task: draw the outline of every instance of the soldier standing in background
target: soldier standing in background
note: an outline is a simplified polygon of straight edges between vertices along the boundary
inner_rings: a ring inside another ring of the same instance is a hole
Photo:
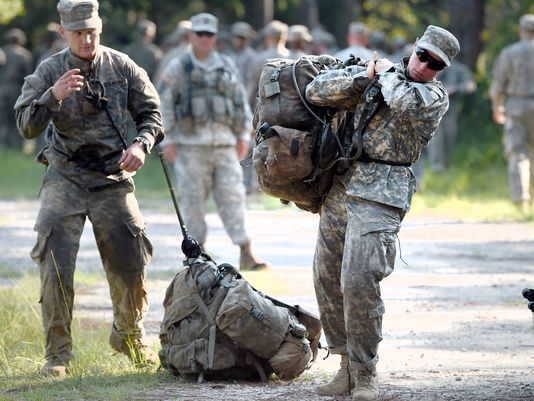
[[[299,59],[300,57],[310,53],[309,48],[310,44],[312,41],[312,36],[306,26],[296,24],[298,25],[291,25],[288,30],[288,35],[287,46],[290,51],[289,58],[295,59]]]
[[[502,50],[495,63],[493,71],[494,79],[490,88],[494,121],[498,124],[504,124],[504,150],[508,165],[508,178],[512,202],[525,212],[531,206],[531,189],[534,182],[534,14],[526,14],[519,19],[520,40]]]
[[[436,172],[441,172],[450,166],[458,134],[458,120],[462,104],[462,94],[471,93],[476,90],[476,83],[473,75],[469,69],[464,63],[456,62],[446,69],[439,75],[439,79],[443,84],[448,92],[449,100],[449,108],[437,130],[434,139],[429,143],[428,152],[429,165],[430,169]]]
[[[24,82],[24,78],[32,72],[33,66],[33,58],[31,52],[24,47],[26,40],[26,36],[23,31],[17,28],[9,29],[5,34],[3,38],[4,44],[3,48],[5,56],[5,64],[0,70],[0,144],[21,151],[22,149],[23,139],[18,133],[15,115],[13,108]]]
[[[140,20],[137,25],[136,35],[137,35],[136,39],[125,47],[123,50],[133,61],[141,67],[144,68],[150,78],[153,79],[155,75],[158,65],[162,57],[162,52],[160,48],[153,43],[156,35],[157,26],[154,22],[147,20]]]
[[[265,61],[271,58],[287,58],[290,56],[290,52],[286,47],[288,32],[288,25],[278,20],[273,20],[266,25],[262,30],[264,49],[258,53],[254,62],[250,67],[251,71],[251,84],[248,89],[248,100],[251,105],[255,105],[258,88],[258,84]]]
[[[244,86],[246,93],[249,93],[251,85],[253,86],[250,67],[254,61],[256,56],[256,52],[250,45],[251,41],[257,36],[257,32],[255,32],[251,25],[243,21],[239,21],[232,24],[231,31],[235,62],[239,72],[240,79]],[[246,158],[242,165],[244,182],[247,194],[251,194],[259,192],[259,187],[256,174],[250,158]],[[254,131],[251,125],[250,130],[251,140],[249,144],[248,155],[252,154]],[[254,105],[248,104],[252,107]]]
[[[101,45],[102,21],[98,14],[99,3],[95,0],[60,0],[57,6],[61,22],[60,32],[67,42],[69,47],[43,61],[32,74],[27,77],[15,107],[17,122],[21,135],[30,139],[40,135],[49,127],[47,134],[48,148],[37,157],[47,167],[40,194],[41,206],[35,226],[38,238],[30,255],[40,268],[42,321],[44,326],[46,363],[40,372],[46,375],[63,376],[67,374],[69,362],[73,358],[71,328],[74,294],[74,274],[80,238],[87,218],[91,220],[94,234],[110,288],[114,320],[109,340],[113,349],[126,355],[138,366],[156,363],[158,357],[143,341],[143,318],[148,309],[146,276],[146,267],[152,257],[152,246],[145,234],[145,224],[134,194],[133,176],[144,164],[146,155],[163,137],[158,95],[145,71],[124,54]],[[129,146],[124,139],[124,126],[129,112],[133,117],[139,134]]]
[[[174,164],[180,196],[180,205],[184,219],[190,233],[204,248],[207,237],[205,217],[207,197],[212,193],[222,222],[233,243],[240,248],[240,270],[257,270],[266,268],[267,264],[252,254],[250,239],[245,230],[245,191],[242,172],[238,157],[243,157],[247,154],[250,137],[251,113],[237,69],[232,59],[215,51],[218,29],[218,19],[210,13],[201,13],[192,17],[191,49],[180,57],[173,59],[163,73],[159,88],[162,101],[162,115],[168,138],[163,142],[163,150],[168,161]]]
[[[451,33],[442,28],[430,25],[420,39],[415,41],[410,58],[397,65],[386,59],[370,59],[365,66],[354,66],[323,72],[307,86],[306,97],[314,105],[355,111],[356,124],[360,118],[367,122],[365,130],[359,123],[354,136],[361,138],[362,154],[344,174],[337,176],[321,208],[319,230],[314,259],[314,285],[321,319],[330,353],[341,355],[340,368],[331,381],[316,388],[319,395],[340,395],[352,392],[352,401],[373,401],[378,399],[379,387],[376,366],[378,359],[378,346],[382,338],[382,316],[386,312],[380,289],[380,281],[393,272],[396,255],[396,243],[402,220],[410,207],[415,188],[415,180],[409,166],[420,157],[421,149],[430,141],[448,106],[447,94],[442,84],[435,79],[438,72],[449,66],[459,50],[459,43]]]
[[[191,23],[189,20],[183,20],[178,22],[176,29],[164,39],[162,47],[164,54],[160,61],[154,78],[154,82],[157,89],[161,79],[161,75],[170,62],[171,60],[184,54],[188,49],[190,45]]]
[[[368,49],[369,39],[369,29],[366,24],[359,22],[352,22],[349,26],[346,38],[348,46],[335,54],[335,57],[342,61],[347,60],[351,54],[362,60],[367,60],[371,58],[372,52]]]

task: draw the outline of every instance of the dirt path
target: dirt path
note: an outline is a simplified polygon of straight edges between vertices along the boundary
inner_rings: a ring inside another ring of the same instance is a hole
[[[401,231],[400,240],[403,261],[397,260],[396,271],[382,283],[382,291],[386,306],[384,321],[384,340],[380,347],[379,370],[382,400],[470,400],[534,400],[534,331],[531,315],[521,294],[523,287],[534,287],[534,226],[522,223],[485,224],[460,222],[408,215]],[[278,281],[273,294],[288,303],[299,304],[316,311],[310,270],[318,217],[289,209],[274,212],[250,211],[247,222],[257,253],[270,261],[274,267],[266,279]],[[200,386],[169,379],[149,394],[140,394],[138,400],[300,400],[349,400],[349,397],[319,397],[314,395],[313,386],[326,380],[337,368],[338,359],[322,352],[318,362],[301,378],[290,383],[274,382],[265,385],[240,383],[212,383]],[[161,303],[168,281],[156,279],[158,271],[171,271],[180,265],[178,226],[169,208],[144,208],[150,237],[157,251],[149,273],[151,308],[146,320],[148,335],[156,342],[162,311]],[[35,269],[28,255],[34,240],[33,225],[37,208],[35,203],[0,202],[0,269]],[[77,309],[81,316],[112,321],[107,287],[103,286],[77,297]],[[237,264],[237,250],[226,237],[217,215],[210,215],[208,219],[211,235],[207,244],[209,252],[217,261]],[[101,269],[89,224],[82,238],[78,269],[88,271]]]

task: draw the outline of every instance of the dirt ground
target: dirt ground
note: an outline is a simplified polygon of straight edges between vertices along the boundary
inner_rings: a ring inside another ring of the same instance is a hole
[[[383,282],[382,289],[386,310],[378,368],[382,400],[410,400],[431,401],[534,400],[534,338],[533,317],[520,293],[524,287],[534,288],[534,225],[523,223],[471,223],[441,219],[435,216],[407,215],[400,236],[400,253],[394,273]],[[256,252],[272,264],[269,278],[278,282],[275,296],[288,303],[301,305],[312,311],[317,311],[312,285],[311,268],[318,216],[288,208],[277,211],[249,211],[247,224]],[[266,384],[248,383],[210,383],[199,385],[164,379],[158,389],[138,395],[135,400],[165,401],[169,400],[268,400],[291,401],[318,400],[349,400],[350,396],[320,397],[314,394],[313,387],[327,380],[337,368],[339,360],[322,350],[317,362],[300,378],[292,382],[273,381]],[[150,310],[145,322],[150,341],[156,342],[163,310],[161,304],[168,281],[157,278],[157,271],[174,271],[181,263],[179,228],[172,210],[164,203],[143,208],[150,238],[155,247],[155,256],[149,270]],[[35,237],[32,229],[38,205],[34,202],[16,202],[0,201],[0,268],[36,269],[28,255]],[[104,285],[78,295],[76,308],[80,316],[112,322],[108,288]],[[210,235],[207,245],[209,253],[219,262],[237,263],[237,248],[231,245],[217,216],[211,213],[208,217]],[[82,238],[77,269],[88,271],[101,269],[89,223]]]

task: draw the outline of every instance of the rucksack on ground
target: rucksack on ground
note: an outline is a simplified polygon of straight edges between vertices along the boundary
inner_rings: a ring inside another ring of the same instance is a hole
[[[159,354],[162,367],[177,375],[196,378],[200,381],[207,379],[244,379],[265,381],[273,373],[283,380],[294,379],[312,364],[317,354],[322,326],[318,318],[296,306],[288,306],[257,291],[229,264],[216,265],[206,254],[196,259],[188,259],[186,268],[177,274],[167,289],[164,301],[165,311],[160,331],[161,350]]]
[[[297,60],[285,59],[270,59],[264,64],[259,81],[259,87],[253,122],[256,132],[256,141],[253,149],[252,162],[258,177],[259,188],[265,193],[278,198],[284,203],[293,202],[300,208],[314,213],[318,212],[323,200],[332,184],[337,159],[345,159],[353,130],[353,117],[350,113],[312,105],[305,101],[305,88],[321,71],[341,67],[342,63],[332,56],[303,56]]]

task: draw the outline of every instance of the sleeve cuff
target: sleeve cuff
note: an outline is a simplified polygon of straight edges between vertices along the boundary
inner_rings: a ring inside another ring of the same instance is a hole
[[[57,111],[60,109],[61,105],[61,101],[59,101],[54,97],[52,93],[51,88],[49,88],[49,89],[45,91],[39,100],[39,103],[42,104],[52,111]]]

